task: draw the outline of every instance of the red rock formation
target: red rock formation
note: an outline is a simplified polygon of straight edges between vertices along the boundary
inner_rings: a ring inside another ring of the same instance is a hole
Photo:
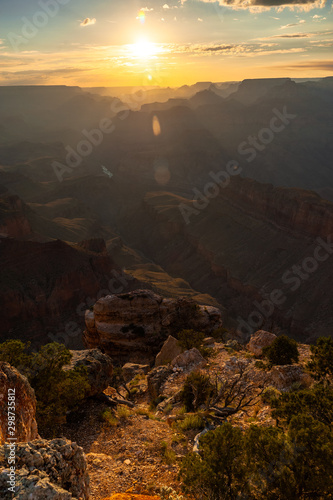
[[[35,394],[28,381],[23,375],[19,373],[17,369],[4,362],[0,362],[0,445],[8,441],[9,436],[8,431],[8,410],[11,408],[7,405],[14,401],[15,403],[14,409],[12,410],[15,415],[15,431],[14,436],[18,442],[26,442],[38,438],[37,424],[35,419],[36,407],[36,401]],[[13,395],[15,399],[12,401]]]
[[[184,298],[176,299],[166,299],[148,290],[137,290],[127,294],[111,295],[100,299],[95,305],[92,311],[86,311],[86,330],[84,334],[85,345],[90,348],[98,347],[115,359],[122,359],[127,361],[140,362],[144,360],[151,361],[169,334],[173,334],[185,328],[191,328],[209,333],[222,325],[220,310],[213,307],[197,305],[193,300]]]

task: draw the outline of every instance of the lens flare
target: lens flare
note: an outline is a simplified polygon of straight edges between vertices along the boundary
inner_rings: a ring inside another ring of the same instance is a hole
[[[144,24],[146,19],[146,15],[144,10],[140,10],[138,14],[137,19],[141,22],[139,23]]]

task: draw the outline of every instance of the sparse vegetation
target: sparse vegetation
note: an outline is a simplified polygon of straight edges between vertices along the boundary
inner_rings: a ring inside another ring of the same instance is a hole
[[[111,427],[117,427],[119,424],[119,422],[114,413],[111,409],[107,409],[102,412],[101,417],[104,422]]]
[[[130,410],[126,407],[121,405],[118,405],[117,408],[117,414],[119,419],[123,421],[126,421],[131,414]]]
[[[202,429],[205,427],[205,423],[203,419],[199,414],[193,414],[195,415],[190,414],[192,415],[187,415],[184,419],[184,420],[177,422],[177,428],[183,432],[186,431],[196,429]]]
[[[185,499],[182,495],[178,495],[176,491],[171,488],[172,487],[162,486],[159,491],[159,495],[162,500],[185,500]]]
[[[166,441],[162,441],[161,444],[161,452],[163,460],[166,464],[171,465],[175,462],[176,458],[176,454],[175,453],[168,445]]]
[[[265,388],[261,396],[263,403],[267,404],[271,404],[272,402],[273,401],[279,397],[281,393],[280,392],[279,390],[272,386],[269,386]]]

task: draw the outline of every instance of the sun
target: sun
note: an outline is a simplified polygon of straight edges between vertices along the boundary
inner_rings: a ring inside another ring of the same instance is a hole
[[[138,59],[148,59],[153,58],[157,53],[158,55],[159,51],[158,45],[146,39],[140,39],[135,43],[129,46],[130,52],[132,56]]]

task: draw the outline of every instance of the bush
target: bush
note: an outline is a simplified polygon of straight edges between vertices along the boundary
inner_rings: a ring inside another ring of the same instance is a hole
[[[238,498],[246,492],[246,468],[243,456],[244,441],[241,430],[233,427],[230,423],[225,423],[213,432],[209,432],[200,439],[200,454],[192,453],[186,456],[181,465],[180,476],[183,482],[185,492],[189,494],[195,499],[229,500]]]
[[[162,457],[165,463],[169,465],[173,464],[174,463],[176,459],[176,455],[174,451],[171,449],[169,447],[167,443],[168,442],[162,441],[161,444],[161,451]]]
[[[55,343],[45,345],[36,353],[27,353],[28,345],[16,340],[9,340],[0,345],[0,360],[8,362],[26,376],[35,391],[37,402],[36,418],[40,435],[47,437],[54,437],[60,425],[65,423],[67,413],[76,409],[90,389],[86,368],[82,367],[64,372],[62,368],[70,362],[72,354],[64,345]]]
[[[333,420],[333,389],[322,385],[318,385],[308,389],[301,390],[294,392],[286,392],[281,394],[279,398],[272,400],[272,406],[274,409],[272,414],[273,418],[284,421],[288,425],[292,418],[302,414],[309,416],[326,425],[331,428]]]
[[[298,362],[299,354],[296,341],[284,335],[278,337],[273,341],[271,345],[263,349],[263,354],[268,360],[272,365],[286,365],[291,364],[294,362]]]
[[[281,394],[279,390],[272,386],[268,386],[263,392],[261,396],[263,403],[268,404],[272,404],[273,401],[277,399],[280,395]]]
[[[182,431],[185,431],[197,429],[199,430],[204,428],[205,427],[205,423],[203,419],[200,415],[187,415],[184,419],[184,420],[177,423],[177,427]]]
[[[330,337],[326,338],[322,337],[317,340],[316,344],[310,347],[312,355],[311,354],[311,359],[307,366],[313,376],[318,380],[325,381],[329,383],[333,375],[333,339]]]
[[[118,419],[116,417],[113,412],[109,409],[107,409],[103,411],[101,415],[102,420],[107,423],[110,427],[117,427],[119,423]]]
[[[186,379],[180,395],[180,400],[184,405],[187,412],[194,411],[207,402],[208,399],[212,397],[215,392],[215,386],[211,382],[208,376],[205,375],[197,371],[195,371],[188,375]]]
[[[193,348],[197,348],[199,351],[205,337],[204,333],[193,330],[183,330],[178,333],[178,344],[185,350],[189,350]]]
[[[292,418],[286,430],[273,427],[252,426],[243,432],[226,422],[213,432],[209,432],[200,439],[200,454],[190,453],[182,462],[180,473],[184,489],[193,499],[226,500],[250,499],[259,500],[289,500],[333,499],[331,488],[333,477],[333,435],[327,426],[307,415],[299,415]]]

